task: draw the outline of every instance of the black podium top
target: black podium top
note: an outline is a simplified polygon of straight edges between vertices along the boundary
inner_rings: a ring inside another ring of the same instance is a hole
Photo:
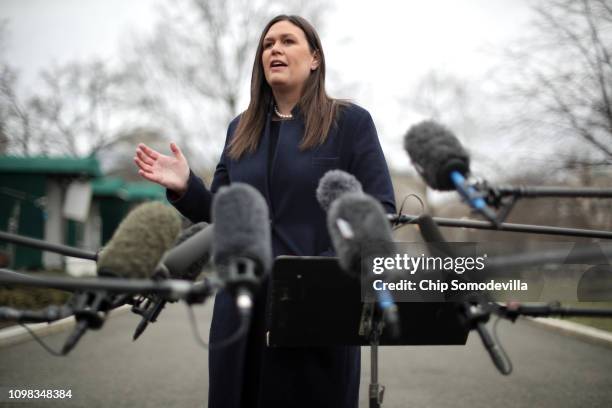
[[[306,347],[352,345],[369,345],[368,338],[359,334],[361,316],[364,304],[361,300],[360,282],[342,271],[339,266],[336,258],[322,257],[302,257],[282,256],[275,259],[270,285],[270,294],[268,298],[266,322],[267,334],[267,344],[272,347]],[[397,339],[390,339],[384,330],[380,339],[380,345],[465,345],[469,330],[461,324],[456,303],[398,303],[402,335]]]

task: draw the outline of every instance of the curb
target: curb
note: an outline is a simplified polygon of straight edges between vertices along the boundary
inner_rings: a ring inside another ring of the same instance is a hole
[[[52,323],[45,323],[27,324],[26,326],[38,336],[45,336],[63,331],[74,327],[75,323],[74,317],[68,317]],[[0,348],[6,347],[12,345],[22,343],[33,339],[29,332],[20,325],[17,325],[6,328],[0,330]],[[115,315],[125,313],[131,309],[131,305],[125,305],[113,310],[109,313],[107,318],[111,318]]]
[[[581,339],[588,342],[605,346],[612,348],[612,333],[604,330],[599,329],[589,326],[561,319],[545,318],[526,318],[525,320],[534,324],[546,327],[558,332]]]

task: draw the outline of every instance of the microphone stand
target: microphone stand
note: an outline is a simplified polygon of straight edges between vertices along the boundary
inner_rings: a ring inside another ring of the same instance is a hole
[[[497,218],[497,224],[502,223],[507,217],[519,198],[540,198],[545,197],[568,198],[612,198],[612,189],[585,188],[552,187],[544,186],[540,187],[520,186],[492,186],[485,181],[478,181],[473,184],[476,190],[484,193],[484,198],[487,204],[500,209]]]
[[[557,302],[544,305],[524,305],[518,302],[511,302],[504,304],[491,303],[480,297],[472,297],[467,299],[461,304],[460,309],[467,325],[470,329],[477,330],[486,349],[491,357],[496,368],[504,375],[509,375],[512,370],[511,361],[495,337],[490,335],[485,325],[492,313],[493,313],[514,323],[519,316],[540,317],[585,317],[608,318],[612,317],[612,309],[585,308],[563,307]]]
[[[497,227],[486,221],[455,219],[451,218],[433,217],[433,219],[438,226],[445,227],[467,228],[476,229],[504,231],[510,232],[531,233],[547,235],[569,236],[608,239],[612,239],[612,231],[568,228],[537,225],[506,223],[502,223]],[[390,214],[388,217],[389,221],[396,225],[417,224],[420,216],[415,215],[401,214],[400,215]]]
[[[132,301],[130,295],[118,295],[112,296],[105,291],[99,291],[76,293],[73,298],[75,304],[73,312],[77,323],[75,328],[65,342],[61,352],[64,355],[68,354],[75,346],[88,329],[98,330],[103,326],[108,311],[116,308]]]
[[[586,188],[551,187],[545,186],[541,187],[519,186],[504,186],[494,187],[490,186],[485,181],[477,184],[499,197],[507,196],[511,196],[523,198],[550,197],[563,197],[602,198],[612,198],[612,189]]]
[[[508,376],[512,371],[512,362],[496,338],[489,333],[485,325],[493,312],[514,322],[521,315],[536,317],[569,316],[612,317],[612,309],[583,309],[562,307],[557,303],[544,306],[531,306],[518,303],[511,303],[504,306],[499,306],[483,296],[478,294],[470,294],[465,296],[459,302],[458,310],[467,328],[477,331],[483,344],[499,372]],[[425,215],[420,217],[416,217],[411,221],[422,224],[421,233],[425,242],[444,244],[448,243],[439,230],[437,223],[432,217]],[[513,261],[514,264],[525,265],[541,260],[531,254],[525,254]],[[583,260],[593,256],[593,251],[587,250],[575,256],[576,260]],[[507,259],[498,259],[497,268],[509,267],[512,263]],[[556,253],[538,254],[545,257],[554,258]],[[450,250],[447,255],[454,256]]]
[[[104,291],[98,291],[96,292],[78,292],[65,304],[61,306],[52,305],[40,310],[21,310],[8,307],[0,307],[0,321],[14,321],[18,323],[51,323],[67,317],[74,316],[77,323],[75,329],[68,337],[61,351],[61,355],[67,355],[75,346],[88,329],[97,329],[101,328],[105,320],[106,315],[108,311],[127,303],[130,303],[131,299],[128,295],[120,295],[112,297]]]
[[[38,287],[51,288],[68,291],[105,291],[112,294],[122,294],[139,295],[144,293],[157,294],[170,300],[196,298],[202,293],[208,293],[209,288],[182,280],[170,279],[157,282],[149,279],[133,279],[104,277],[92,278],[41,277],[36,279],[31,275],[21,274],[5,269],[0,269],[0,285],[19,285],[31,287]]]
[[[149,295],[141,298],[137,300],[131,310],[134,313],[143,317],[137,326],[133,335],[133,340],[136,341],[145,330],[149,323],[153,323],[157,321],[157,318],[165,306],[167,300],[156,295]]]
[[[359,334],[369,339],[371,351],[371,360],[370,358],[371,372],[369,390],[369,408],[381,408],[384,395],[385,387],[378,383],[378,349],[384,326],[384,321],[382,312],[375,302],[367,302],[363,305],[359,331]]]
[[[0,284],[52,288],[76,292],[65,306],[50,306],[39,311],[20,310],[8,307],[0,307],[0,321],[13,321],[21,323],[52,322],[73,315],[77,322],[75,329],[68,337],[61,351],[62,356],[68,354],[75,346],[88,329],[100,329],[105,321],[107,312],[125,304],[132,304],[137,309],[138,303],[133,299],[134,295],[145,293],[154,296],[155,301],[152,307],[148,304],[146,309],[139,309],[143,318],[139,326],[140,334],[150,321],[155,321],[167,300],[175,300],[182,299],[188,303],[202,303],[223,285],[213,278],[194,283],[181,280],[166,280],[157,282],[151,280],[106,278],[84,279],[49,277],[41,277],[18,273],[7,269],[0,269]]]
[[[52,243],[42,240],[1,231],[0,232],[0,240],[12,243],[52,252],[67,256],[90,260],[97,261],[98,256],[97,252],[90,251],[65,245]]]
[[[69,307],[65,305],[60,306],[52,305],[43,309],[34,311],[30,310],[21,310],[9,307],[0,307],[0,321],[13,321],[19,323],[51,323],[73,315],[73,310]]]
[[[510,302],[503,305],[494,305],[494,312],[513,322],[520,316],[539,317],[549,317],[553,316],[562,317],[588,317],[607,318],[612,317],[612,309],[584,308],[565,307],[561,306],[559,302],[555,302],[543,305],[526,305],[516,302]]]

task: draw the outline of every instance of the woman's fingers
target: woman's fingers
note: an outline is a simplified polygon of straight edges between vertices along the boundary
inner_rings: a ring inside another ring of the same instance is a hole
[[[152,173],[154,172],[152,166],[147,164],[141,160],[140,161],[139,157],[134,157],[134,160],[139,169],[144,171],[148,173]]]
[[[151,158],[151,159],[156,160],[159,156],[160,154],[156,151],[150,148],[141,142],[138,146],[138,149]]]
[[[140,170],[141,166],[141,162],[142,163],[137,156],[134,156],[133,161],[134,159],[134,162],[137,166]]]
[[[143,170],[139,170],[138,172],[140,176],[152,182],[160,184],[159,183],[159,177],[157,177],[154,173],[150,173]]]
[[[136,155],[137,153],[137,158],[144,163],[148,165],[152,166],[155,162],[151,157],[146,155],[143,151],[139,150],[137,150]]]
[[[171,150],[174,155],[177,159],[181,159],[182,157],[182,153],[179,147],[173,142],[171,142],[170,145]]]

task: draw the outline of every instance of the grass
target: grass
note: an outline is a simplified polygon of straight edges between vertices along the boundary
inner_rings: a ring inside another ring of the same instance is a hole
[[[53,304],[60,305],[66,302],[71,295],[70,293],[54,289],[40,288],[35,288],[13,285],[15,286],[0,285],[0,306],[6,306],[21,309],[37,310]],[[36,274],[39,276],[43,275],[56,276],[65,276],[62,272],[52,271],[50,272],[41,272]],[[0,321],[0,328],[11,326],[15,324],[14,322],[6,322]]]

